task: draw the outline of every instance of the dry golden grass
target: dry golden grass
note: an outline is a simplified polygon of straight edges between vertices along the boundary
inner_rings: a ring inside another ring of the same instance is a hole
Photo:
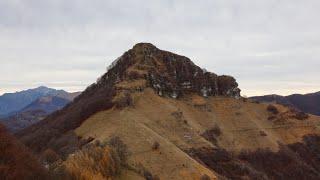
[[[259,148],[269,148],[273,151],[277,151],[279,148],[278,142],[285,144],[299,142],[304,135],[314,133],[319,135],[319,117],[311,116],[308,120],[302,121],[294,119],[287,119],[284,124],[279,125],[267,119],[270,114],[267,110],[267,104],[259,104],[223,97],[215,97],[203,98],[196,95],[177,100],[175,99],[159,97],[153,90],[147,88],[143,92],[131,93],[134,105],[123,109],[112,109],[95,114],[85,121],[80,127],[76,129],[76,133],[82,137],[94,137],[102,141],[108,139],[114,134],[120,137],[128,147],[132,153],[128,159],[128,164],[142,164],[147,170],[163,179],[199,179],[203,174],[207,174],[212,180],[217,178],[216,174],[190,157],[185,151],[191,148],[212,147],[216,146],[201,136],[205,132],[215,127],[216,125],[220,127],[222,133],[217,138],[217,145],[231,152],[239,153],[242,149],[255,150]],[[155,140],[161,144],[159,150],[155,151],[151,148]],[[284,107],[277,107],[281,113],[286,110]],[[181,112],[179,118],[173,115],[175,112]],[[197,105],[205,105],[206,108],[198,108]],[[261,131],[267,135],[261,136]]]
[[[69,156],[69,157],[64,163],[64,172],[66,177],[71,177],[71,179],[84,180],[90,180],[94,179],[95,180],[112,179],[116,176],[120,174],[120,170],[121,168],[120,163],[120,159],[112,149],[107,147],[92,146],[86,149]]]
[[[193,95],[192,98],[192,102],[194,106],[201,106],[206,105],[206,101],[205,98],[198,95]]]

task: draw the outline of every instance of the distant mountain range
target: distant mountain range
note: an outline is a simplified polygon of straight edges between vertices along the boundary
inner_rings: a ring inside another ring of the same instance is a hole
[[[295,94],[287,96],[273,95],[257,96],[249,98],[251,99],[263,102],[272,102],[280,104],[287,106],[293,107],[304,112],[320,116],[320,92],[315,92],[317,93],[301,94]]]
[[[15,112],[19,111],[34,101],[41,97],[48,96],[68,97],[69,93],[63,90],[58,90],[41,86],[39,87],[34,89],[30,89],[14,93],[7,93],[1,96],[0,97],[0,116],[7,116]]]
[[[81,94],[79,92],[73,93],[69,93],[63,90],[58,90],[42,86],[37,88],[14,93],[10,93],[0,96],[0,113],[2,116],[1,122],[12,132],[16,132],[29,126],[45,118],[49,114],[58,110],[62,108],[74,99],[77,95]]]

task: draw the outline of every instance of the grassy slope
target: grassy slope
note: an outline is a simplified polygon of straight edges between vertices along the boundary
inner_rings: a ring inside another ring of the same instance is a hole
[[[277,152],[279,142],[285,144],[301,141],[302,136],[308,134],[315,133],[319,134],[319,118],[315,116],[311,116],[309,120],[301,121],[290,119],[280,122],[274,122],[267,120],[270,115],[266,110],[266,104],[257,104],[229,98],[219,97],[212,97],[205,99],[195,95],[187,99],[176,100],[172,99],[159,97],[151,89],[147,89],[143,92],[133,94],[134,102],[134,106],[120,110],[115,108],[95,114],[85,121],[76,131],[79,136],[86,137],[90,136],[102,140],[106,140],[112,135],[118,135],[128,146],[131,153],[129,163],[134,166],[140,163],[153,174],[157,175],[162,179],[198,179],[201,175],[206,174],[214,178],[216,176],[204,166],[193,159],[184,152],[191,148],[197,148],[205,146],[210,147],[216,146],[204,139],[201,134],[207,130],[217,125],[221,128],[222,133],[218,140],[218,145],[230,151],[237,153],[244,149],[254,150],[258,148],[269,148]],[[155,141],[160,142],[160,150],[153,151],[151,147]],[[268,136],[261,136],[259,131],[264,131]],[[280,111],[286,111],[284,107],[279,106]]]

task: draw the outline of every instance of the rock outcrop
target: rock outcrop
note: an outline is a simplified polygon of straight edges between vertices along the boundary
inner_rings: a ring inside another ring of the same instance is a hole
[[[219,95],[223,96],[236,97],[236,98],[240,97],[240,90],[236,81],[233,77],[224,75],[220,76],[202,69],[194,64],[189,58],[165,51],[159,49],[153,45],[148,43],[139,43],[114,62],[112,64],[108,69],[107,73],[99,79],[98,84],[103,85],[113,79],[115,83],[125,80],[130,80],[145,79],[147,83],[146,87],[152,87],[161,96],[166,96],[174,98],[177,98],[191,92],[196,92],[206,97]]]

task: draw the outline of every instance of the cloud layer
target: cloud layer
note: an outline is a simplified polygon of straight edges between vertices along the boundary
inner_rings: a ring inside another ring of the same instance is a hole
[[[1,0],[0,5],[0,93],[8,92],[43,85],[59,88],[63,88],[70,91],[82,90],[88,85],[95,81],[105,71],[105,67],[124,52],[138,42],[150,42],[160,48],[181,54],[190,58],[197,64],[219,74],[229,74],[236,77],[244,94],[253,95],[276,93],[280,94],[303,93],[320,90],[319,72],[320,62],[320,20],[320,1],[316,0],[261,0],[257,1],[247,0],[201,0],[197,1],[179,0],[163,0],[149,2],[140,0],[105,1],[93,0]]]

